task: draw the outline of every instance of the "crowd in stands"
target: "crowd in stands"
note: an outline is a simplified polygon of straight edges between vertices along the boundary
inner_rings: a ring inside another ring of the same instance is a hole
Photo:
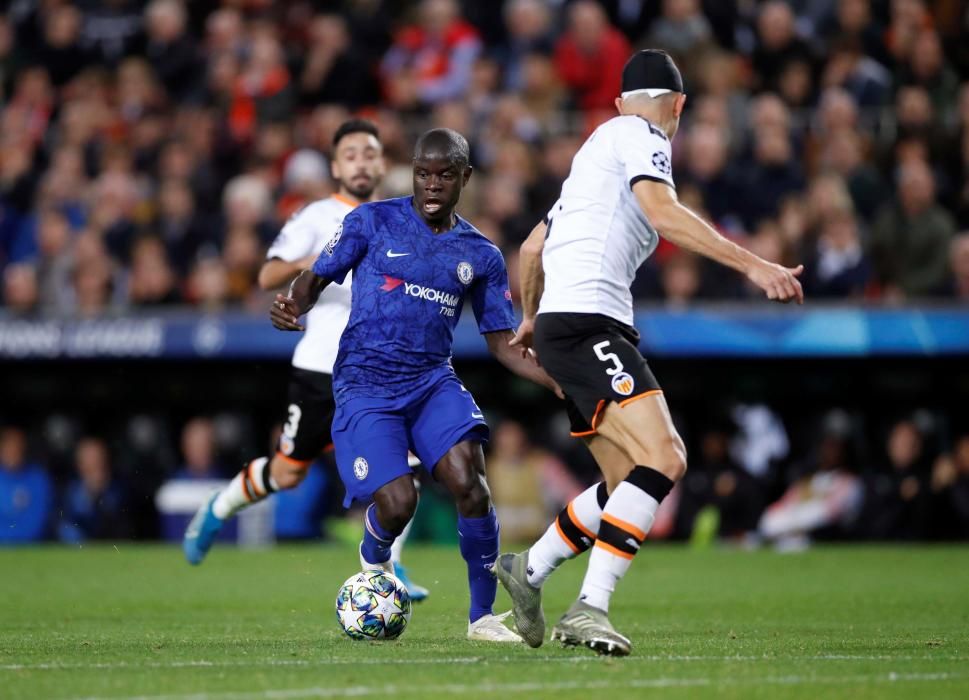
[[[503,248],[514,280],[518,244],[554,201],[577,147],[596,125],[613,115],[621,65],[636,47],[663,48],[675,56],[686,78],[687,110],[673,149],[679,197],[730,237],[772,260],[805,264],[804,283],[810,297],[896,302],[928,298],[969,299],[969,55],[967,3],[956,0],[847,0],[739,2],[731,0],[507,0],[503,2],[332,0],[185,2],[181,0],[43,1],[10,1],[0,19],[0,296],[7,314],[88,317],[184,304],[208,310],[232,305],[262,311],[266,305],[255,279],[269,242],[294,210],[332,190],[326,157],[333,130],[352,113],[369,117],[380,126],[390,168],[382,194],[396,196],[410,190],[409,158],[415,135],[430,125],[454,127],[470,139],[476,172],[460,211]],[[739,278],[665,244],[645,267],[635,288],[636,298],[684,305],[698,299],[757,299]]]
[[[690,471],[660,508],[651,538],[688,539],[707,544],[717,539],[743,546],[769,545],[797,550],[815,539],[930,540],[969,538],[969,430],[961,417],[923,410],[871,421],[862,412],[840,410],[787,416],[767,405],[732,404],[677,420],[690,451]],[[13,424],[0,425],[0,545],[56,540],[67,543],[131,538],[180,537],[192,508],[174,528],[156,508],[158,490],[174,483],[198,483],[207,496],[212,481],[231,478],[244,457],[260,452],[247,417],[227,413],[214,416],[194,416],[178,427],[156,417],[142,415],[119,421],[117,430],[93,434],[83,431],[82,422],[59,414],[30,432]],[[552,516],[587,485],[601,478],[582,443],[569,437],[566,418],[554,412],[527,428],[509,417],[490,416],[494,436],[488,448],[488,478],[506,541],[529,541],[542,532]],[[326,536],[325,521],[342,517],[342,490],[329,457],[322,458],[301,488],[274,496],[276,538],[311,539]],[[425,479],[424,511],[442,502],[445,520],[454,516],[446,498],[434,498],[435,482]],[[424,532],[424,536],[451,536],[453,527]]]

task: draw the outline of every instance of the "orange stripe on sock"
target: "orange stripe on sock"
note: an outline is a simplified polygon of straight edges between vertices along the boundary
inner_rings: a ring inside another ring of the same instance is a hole
[[[603,513],[602,520],[606,521],[634,537],[641,542],[646,539],[646,533],[645,533],[634,525],[628,522],[606,513]]]
[[[554,521],[555,526],[558,534],[561,538],[569,547],[575,554],[579,554],[580,550],[566,537],[560,525],[557,516]]]
[[[265,491],[260,489],[257,480],[253,477],[252,468],[255,460],[249,463],[246,469],[248,479],[252,487],[255,498],[260,499],[266,495]],[[268,463],[265,468],[269,468]]]
[[[634,555],[620,550],[607,543],[597,539],[594,546],[603,549],[609,553],[624,559],[630,560],[634,559]]]
[[[567,513],[572,521],[580,531],[592,540],[596,539],[597,535],[593,533],[582,524],[575,512],[573,506],[573,502],[569,502],[567,509]]]
[[[252,502],[252,498],[250,494],[246,484],[248,479],[248,475],[247,473],[242,476],[241,482],[241,486],[244,497],[247,502]]]

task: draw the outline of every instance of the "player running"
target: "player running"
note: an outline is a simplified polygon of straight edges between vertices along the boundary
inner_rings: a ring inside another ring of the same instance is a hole
[[[190,564],[197,565],[203,561],[225,521],[246,507],[264,499],[276,491],[295,488],[302,482],[311,462],[332,445],[330,429],[334,408],[332,376],[340,335],[350,316],[351,288],[348,278],[344,283],[329,285],[307,317],[307,330],[294,350],[289,388],[289,405],[276,453],[272,457],[263,456],[249,462],[230,484],[202,507],[187,528],[183,544],[184,553]],[[267,252],[267,260],[260,271],[259,284],[264,289],[276,289],[291,282],[299,272],[311,266],[324,246],[339,228],[345,216],[363,202],[373,201],[386,170],[377,127],[369,121],[354,119],[343,123],[333,136],[331,174],[339,186],[336,194],[308,205],[296,213],[283,228]],[[400,564],[400,551],[395,542],[395,573],[403,580],[413,600],[422,600],[428,596],[427,589],[411,582]]]
[[[499,249],[453,211],[472,172],[467,141],[451,129],[434,129],[424,134],[416,144],[413,165],[414,196],[361,205],[344,219],[343,227],[325,247],[311,270],[299,274],[287,296],[278,295],[270,314],[276,328],[300,331],[299,316],[311,308],[323,289],[354,271],[351,318],[342,338],[334,370],[336,409],[332,429],[338,468],[347,491],[345,503],[374,501],[366,510],[366,529],[360,549],[361,565],[389,569],[390,547],[415,512],[418,496],[406,456],[411,449],[452,494],[457,504],[461,554],[467,563],[470,592],[468,639],[499,642],[521,642],[493,611],[497,582],[490,570],[498,554],[499,529],[486,480],[482,443],[489,433],[480,410],[451,367],[453,332],[466,298],[470,300],[476,320],[492,354],[513,372],[557,391],[554,381],[540,368],[510,345],[515,324],[505,264]]]
[[[552,637],[569,645],[581,644],[605,654],[628,655],[631,642],[612,627],[607,614],[611,595],[647,536],[659,504],[686,471],[686,451],[671,419],[661,388],[637,348],[639,336],[633,326],[632,283],[637,269],[656,248],[659,232],[670,241],[741,272],[775,301],[804,300],[798,277],[803,267],[789,269],[766,261],[725,239],[678,201],[671,174],[671,139],[676,132],[685,101],[680,72],[665,52],[646,50],[633,55],[622,71],[622,94],[615,102],[620,115],[600,126],[577,152],[557,203],[521,248],[524,319],[513,342],[523,348],[534,347],[543,366],[566,393],[573,435],[584,438],[606,479],[578,496],[563,510],[541,538],[525,553],[500,555],[496,575],[511,595],[518,629],[529,646],[537,647],[543,643],[545,623],[541,605],[541,585],[561,563],[592,547],[585,579],[578,599],[553,628]]]

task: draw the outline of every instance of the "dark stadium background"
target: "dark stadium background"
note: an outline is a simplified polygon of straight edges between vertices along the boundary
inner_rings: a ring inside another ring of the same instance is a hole
[[[325,159],[332,130],[353,113],[373,119],[381,129],[388,157],[387,197],[408,192],[410,144],[429,125],[452,126],[470,138],[476,174],[459,210],[502,248],[515,278],[518,244],[553,202],[575,149],[594,126],[610,116],[620,68],[634,47],[664,47],[678,59],[687,82],[688,108],[673,148],[679,196],[727,235],[774,261],[805,264],[806,307],[772,307],[734,276],[666,245],[644,266],[635,289],[643,346],[690,448],[690,470],[667,536],[704,539],[694,526],[716,509],[721,537],[753,545],[763,510],[823,468],[845,477],[860,497],[813,534],[822,538],[965,539],[969,530],[969,10],[962,1],[662,2],[395,2],[364,0],[341,2],[14,2],[3,3],[0,41],[0,541],[157,538],[163,530],[154,495],[166,480],[232,476],[244,458],[265,453],[283,413],[291,337],[272,331],[255,277],[269,242],[293,210],[331,190]],[[490,361],[470,324],[459,330],[455,365],[497,431],[491,462],[496,502],[516,494],[520,524],[505,529],[527,539],[595,470],[579,444],[566,438],[559,404]],[[185,425],[193,426],[203,464],[183,454]],[[287,537],[319,536],[319,519],[338,513],[314,511],[315,520]],[[425,500],[446,518],[447,505],[430,490]],[[440,46],[419,27],[445,27]],[[340,488],[331,482],[319,498],[331,505]],[[86,470],[77,468],[81,443],[90,448]],[[422,536],[454,537],[427,526]]]

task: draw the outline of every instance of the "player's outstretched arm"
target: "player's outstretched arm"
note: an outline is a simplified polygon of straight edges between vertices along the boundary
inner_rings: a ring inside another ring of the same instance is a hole
[[[306,329],[299,322],[299,318],[313,307],[320,294],[331,281],[317,275],[310,270],[303,270],[290,285],[289,295],[277,294],[270,310],[270,318],[274,326],[280,330],[295,331],[301,331]]]
[[[788,268],[767,261],[723,237],[699,217],[678,201],[675,191],[668,185],[650,180],[639,180],[632,188],[639,204],[649,220],[664,237],[681,247],[699,254],[739,271],[765,292],[769,299],[786,303],[793,300],[803,304],[803,290],[797,278],[803,271],[803,266]]]
[[[542,256],[547,226],[543,220],[537,224],[520,248],[519,267],[523,314],[523,321],[509,344],[520,349],[522,357],[526,357],[533,343],[534,324],[544,287],[544,271],[542,265]]]
[[[290,261],[279,258],[273,258],[266,261],[260,269],[257,280],[260,288],[266,291],[280,288],[291,283],[296,276],[303,270],[312,267],[316,256],[308,256],[302,260]]]
[[[489,349],[493,356],[507,368],[514,373],[549,389],[560,398],[564,398],[564,394],[559,386],[535,360],[525,356],[509,344],[514,334],[509,330],[484,333]]]

